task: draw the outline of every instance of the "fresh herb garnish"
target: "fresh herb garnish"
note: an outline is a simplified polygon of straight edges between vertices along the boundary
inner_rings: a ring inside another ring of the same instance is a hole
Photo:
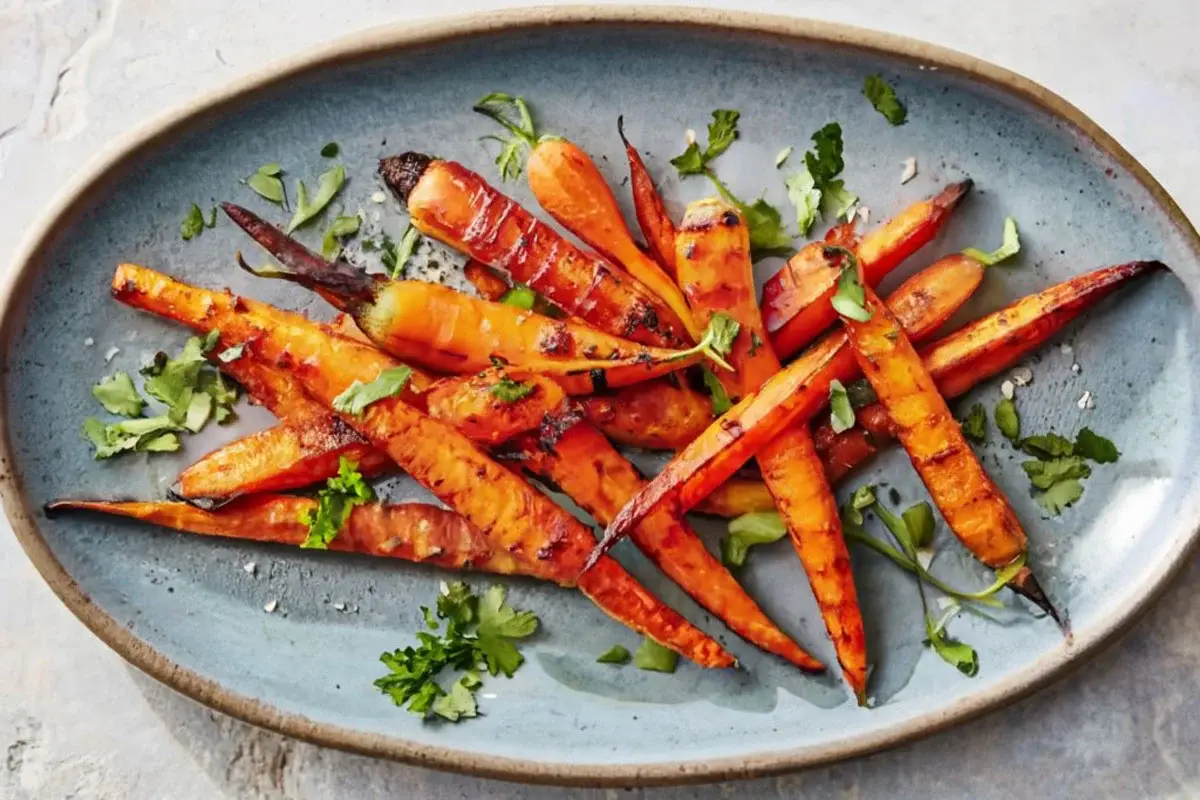
[[[732,367],[722,357],[728,354],[740,330],[740,324],[730,316],[722,312],[717,312],[710,317],[708,325],[698,343],[690,348],[676,352],[667,360],[672,361],[685,359],[700,352],[714,363],[726,370],[733,371]]]
[[[706,365],[701,365],[701,369],[703,381],[711,396],[714,415],[720,416],[727,412],[733,405],[723,385],[717,375]]]
[[[1120,453],[1112,441],[1093,432],[1090,428],[1084,427],[1078,433],[1074,445],[1074,453],[1097,463],[1114,463],[1119,459]]]
[[[329,142],[324,145],[320,151],[320,156],[327,158],[333,158],[337,157],[340,151],[339,145],[335,142]]]
[[[400,365],[382,371],[375,379],[365,384],[357,379],[333,400],[332,407],[337,411],[360,417],[368,405],[384,399],[398,395],[403,391],[412,375],[412,369],[405,365]]]
[[[830,406],[831,412],[830,419],[832,430],[836,433],[841,433],[852,428],[855,423],[855,413],[846,390],[840,381],[835,379],[831,381],[829,389],[830,395]]]
[[[533,310],[537,297],[537,293],[529,287],[524,285],[517,285],[509,289],[500,299],[500,303],[524,310]]]
[[[1083,493],[1083,487],[1078,479],[1068,479],[1056,483],[1046,490],[1037,494],[1035,498],[1044,511],[1051,516],[1057,516],[1081,497]]]
[[[777,542],[787,534],[787,528],[778,512],[749,512],[731,520],[728,526],[728,534],[721,539],[720,544],[721,560],[726,566],[739,567],[744,565],[750,547],[761,544]]]
[[[873,388],[866,379],[859,379],[848,384],[845,389],[853,409],[858,410],[874,404],[878,402],[878,398]]]
[[[514,403],[531,394],[536,386],[531,382],[523,382],[515,381],[507,376],[503,376],[488,389],[489,393],[506,403]]]
[[[1079,431],[1074,442],[1054,432],[1029,436],[1012,443],[1035,458],[1021,463],[1034,490],[1034,498],[1047,515],[1056,516],[1079,499],[1085,490],[1081,481],[1090,477],[1092,470],[1084,459],[1097,463],[1113,463],[1120,455],[1115,445],[1108,439],[1096,434],[1087,427]]]
[[[192,203],[187,214],[180,224],[180,234],[182,239],[186,241],[200,235],[205,228],[213,228],[216,224],[216,206],[212,208],[209,219],[206,221],[198,204]]]
[[[842,134],[839,123],[831,122],[813,134],[814,149],[805,153],[805,167],[787,178],[785,183],[789,197],[796,209],[798,230],[801,236],[807,236],[818,216],[850,220],[858,200],[857,196],[845,189],[844,181],[836,179],[844,167]]]
[[[624,664],[629,662],[631,655],[627,648],[621,645],[614,645],[596,658],[596,663],[615,664]]]
[[[105,378],[93,387],[92,394],[108,412],[131,418],[140,417],[146,402],[138,393],[129,374],[123,371],[118,371],[114,375]]]
[[[921,502],[910,507],[902,512],[901,518],[906,526],[912,544],[918,549],[928,547],[932,544],[935,524],[932,508],[929,502]]]
[[[142,368],[141,373],[145,378],[144,391],[167,406],[167,416],[191,432],[198,432],[211,416],[221,423],[232,416],[232,407],[238,396],[236,388],[226,383],[220,373],[209,364],[206,357],[218,343],[219,331],[213,330],[203,338],[190,337],[177,357],[171,358],[160,351],[150,364]]]
[[[271,202],[282,205],[285,199],[283,182],[279,176],[283,170],[277,162],[272,162],[259,167],[254,174],[250,175],[245,181],[246,185],[263,198]]]
[[[415,250],[420,240],[420,232],[410,224],[406,228],[397,246],[390,238],[385,238],[385,245],[381,254],[381,261],[393,279],[397,280],[403,277],[408,262]]]
[[[775,166],[777,169],[782,167],[785,162],[787,161],[794,149],[794,147],[789,145],[778,153],[775,159]]]
[[[681,176],[703,174],[707,171],[709,163],[727,150],[738,137],[737,123],[740,117],[740,111],[726,109],[717,109],[712,112],[713,119],[708,126],[708,143],[702,151],[698,142],[691,142],[682,154],[672,159],[670,163],[675,166]]]
[[[763,346],[763,342],[756,332],[752,330],[750,333],[751,343],[748,353],[751,357],[755,356],[759,350]]]
[[[296,183],[296,208],[286,230],[289,235],[299,227],[309,222],[324,210],[345,184],[345,166],[339,165],[319,175],[316,195],[310,199],[305,185],[301,180]]]
[[[1007,217],[1004,222],[1002,245],[992,252],[985,252],[976,248],[968,248],[962,251],[964,255],[975,259],[983,264],[990,267],[1015,255],[1020,251],[1020,241],[1017,223],[1013,217]]]
[[[223,363],[231,363],[240,359],[244,353],[246,345],[244,342],[239,344],[229,347],[222,351],[218,356],[219,361]]]
[[[416,634],[419,644],[383,653],[380,659],[391,671],[373,684],[392,699],[394,703],[424,717],[435,715],[452,722],[477,715],[476,691],[482,683],[479,671],[486,667],[493,677],[503,673],[510,678],[524,661],[514,642],[535,633],[538,625],[537,617],[530,611],[518,612],[506,604],[504,587],[492,586],[482,598],[476,598],[464,583],[458,582],[448,586],[444,584],[437,600],[437,617],[446,623],[441,636],[421,630]],[[436,679],[445,670],[463,671],[462,675],[445,691]],[[426,612],[426,624],[431,630],[437,627]]]
[[[1043,490],[1049,489],[1061,481],[1072,479],[1085,479],[1091,476],[1091,468],[1085,463],[1083,458],[1078,456],[1068,456],[1045,460],[1027,460],[1021,465],[1035,488]]]
[[[865,306],[866,299],[865,290],[858,276],[858,262],[852,251],[842,247],[829,245],[824,247],[825,259],[840,257],[842,261],[842,269],[837,285],[837,289],[831,300],[834,309],[842,316],[858,322],[866,322],[872,318],[872,314]]]
[[[898,99],[893,88],[880,74],[866,76],[862,92],[872,105],[891,125],[896,126],[904,124],[906,120],[906,107]]]
[[[636,667],[643,670],[670,673],[675,671],[678,660],[678,654],[646,636],[642,643],[633,655],[633,662]]]
[[[1049,433],[1030,436],[1023,439],[1019,442],[1020,448],[1027,453],[1038,458],[1056,458],[1064,456],[1070,456],[1074,454],[1074,444],[1069,440],[1055,433]]]
[[[300,547],[310,549],[327,549],[329,544],[338,536],[354,508],[375,500],[376,496],[357,468],[358,464],[341,456],[337,475],[326,480],[326,485],[317,494],[318,506],[302,514],[300,521],[309,527],[308,535]]]
[[[176,433],[183,427],[165,415],[156,417],[133,419],[115,423],[106,423],[95,418],[86,419],[83,426],[83,434],[94,446],[94,456],[97,460],[106,459],[124,452],[172,452],[179,449],[180,442]]]
[[[961,423],[963,434],[970,440],[978,444],[985,444],[987,440],[988,423],[985,407],[980,403],[974,403],[970,409],[967,416]]]
[[[355,234],[360,230],[362,219],[357,215],[338,215],[334,219],[322,238],[322,255],[327,260],[334,261],[339,255],[342,248],[342,238]]]
[[[495,121],[509,132],[510,137],[492,136],[483,137],[501,143],[501,150],[495,160],[503,181],[514,180],[520,176],[522,169],[522,154],[526,146],[531,149],[537,145],[538,139],[534,126],[533,119],[524,98],[497,92],[486,95],[473,106],[473,110]]]
[[[1020,438],[1020,419],[1014,401],[1010,398],[1003,398],[997,404],[993,413],[996,424],[1001,433],[1011,442],[1017,443]]]

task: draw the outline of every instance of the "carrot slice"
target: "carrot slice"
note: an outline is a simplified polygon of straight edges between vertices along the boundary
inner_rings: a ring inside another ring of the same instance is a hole
[[[823,671],[824,667],[777,628],[681,517],[662,510],[647,516],[631,533],[632,541],[649,559],[699,603],[745,639],[807,671]],[[645,483],[632,464],[614,449],[600,432],[584,421],[567,429],[552,443],[527,434],[514,442],[524,468],[553,483],[601,524],[606,524]]]
[[[650,251],[661,266],[672,277],[676,275],[675,248],[676,229],[666,209],[665,202],[656,187],[638,151],[629,141],[623,129],[623,117],[618,117],[618,131],[625,148],[630,170],[630,180],[637,220]]]
[[[498,574],[541,575],[493,543],[454,512],[435,506],[420,503],[392,504],[373,503],[355,507],[338,536],[329,545],[329,550],[387,557],[457,569],[469,569]],[[299,520],[318,504],[314,499],[289,495],[262,494],[238,499],[216,510],[203,510],[181,502],[116,502],[65,500],[49,504],[46,511],[83,510],[131,518],[180,531],[229,538],[299,546],[308,536],[308,525]]]
[[[762,295],[762,315],[774,349],[780,358],[788,358],[837,321],[830,302],[839,274],[822,255],[824,245],[839,242],[813,243],[803,248],[778,272],[765,283]],[[971,181],[967,180],[947,187],[933,198],[914,204],[878,228],[864,235],[855,249],[868,285],[875,286],[895,267],[935,237],[971,187]],[[837,236],[844,236],[844,231],[839,230]]]
[[[666,303],[684,324],[693,339],[698,341],[703,334],[703,326],[695,323],[688,305],[679,289],[658,264],[637,246],[625,223],[613,193],[591,158],[574,143],[562,138],[543,138],[532,148],[526,170],[530,187],[539,204],[560,224],[611,261],[622,266],[631,275]]]
[[[603,393],[578,398],[585,416],[611,439],[622,444],[650,449],[673,450],[686,446],[713,421],[712,399],[668,379],[644,382]]]
[[[686,328],[675,312],[632,277],[616,272],[600,258],[589,256],[462,165],[411,152],[381,160],[379,171],[387,184],[408,207],[413,225],[421,232],[509,274],[513,280],[530,286],[557,306],[608,333],[648,345],[673,347],[686,346],[689,340]]]
[[[807,425],[801,422],[784,429],[756,455],[765,482],[787,527],[794,548],[807,576],[845,677],[860,704],[866,704],[867,662],[865,632],[836,500],[827,482]],[[755,299],[748,226],[737,208],[717,198],[690,203],[678,233],[676,261],[680,283],[698,314],[727,313],[742,326],[729,355],[738,383],[735,396],[752,393],[780,370],[780,363],[770,346]]]
[[[707,337],[690,350],[676,351],[636,344],[569,320],[555,320],[520,308],[472,297],[441,285],[415,281],[379,280],[347,265],[327,262],[244,208],[224,202],[224,211],[286,268],[268,273],[318,290],[331,303],[354,318],[360,329],[380,348],[396,356],[442,372],[465,373],[486,369],[498,360],[518,371],[556,376],[569,394],[584,394],[600,388],[638,383],[696,363],[706,355],[717,358]]]
[[[576,582],[580,589],[617,620],[707,667],[731,666],[736,661],[716,642],[657,599],[611,559],[602,568],[580,575],[594,539],[583,525],[510,470],[490,459],[478,446],[452,428],[425,415],[395,396],[371,404],[360,417],[340,415],[341,419],[505,551],[544,578],[562,583]],[[374,348],[329,333],[326,329],[299,316],[250,300],[188,286],[144,268],[124,263],[117,269],[111,289],[119,300],[142,294],[133,304],[171,318],[204,319],[210,330],[219,330],[223,347],[242,342],[253,356],[276,366],[299,380],[308,394],[327,407],[354,381],[371,381],[393,362]]]

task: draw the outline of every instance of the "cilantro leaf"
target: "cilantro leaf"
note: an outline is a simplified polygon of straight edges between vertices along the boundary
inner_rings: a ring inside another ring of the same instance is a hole
[[[250,175],[245,181],[246,185],[260,196],[271,202],[282,205],[284,201],[284,187],[282,181],[279,177],[282,171],[278,163],[272,162],[259,167],[254,174]]]
[[[1020,419],[1014,401],[1009,398],[1002,398],[995,407],[993,413],[997,427],[1005,437],[1015,444],[1020,438]]]
[[[596,663],[617,664],[624,664],[629,662],[631,655],[627,648],[621,645],[614,645],[596,658]]]
[[[339,145],[335,142],[329,142],[324,145],[320,151],[320,156],[327,158],[334,158],[338,156],[340,150]]]
[[[831,219],[848,221],[853,218],[858,202],[858,197],[844,188],[844,180],[834,180],[827,183],[821,190],[820,210],[823,216]]]
[[[843,152],[844,148],[840,124],[831,121],[813,134],[814,150],[805,153],[805,164],[814,181],[819,187],[823,187],[838,176],[844,168]]]
[[[865,290],[859,278],[857,268],[857,259],[851,251],[841,247],[828,246],[823,250],[827,259],[835,255],[841,255],[843,264],[836,291],[831,300],[834,309],[843,317],[860,322],[866,322],[872,318],[872,314],[865,306],[866,299]]]
[[[1078,433],[1074,445],[1074,452],[1078,455],[1098,463],[1114,463],[1119,459],[1120,453],[1112,441],[1093,432],[1090,428],[1084,427]]]
[[[1017,223],[1013,217],[1007,217],[1004,222],[1002,243],[1000,247],[990,253],[974,248],[968,248],[962,251],[963,254],[980,262],[985,266],[989,267],[999,263],[1019,253],[1020,249],[1019,233]]]
[[[691,142],[680,155],[671,159],[670,163],[675,166],[680,176],[704,174],[707,164],[703,152],[697,142]]]
[[[95,459],[100,460],[109,458],[124,452],[166,452],[178,450],[180,444],[176,433],[183,428],[167,415],[149,418],[140,418],[107,424],[95,418],[86,419],[83,426],[83,433],[93,446]]]
[[[821,190],[817,188],[813,177],[809,171],[803,170],[788,177],[785,181],[788,197],[796,209],[798,230],[800,236],[807,236],[820,213],[822,194]]]
[[[986,411],[982,403],[975,403],[970,409],[966,418],[960,424],[965,437],[978,444],[983,444],[987,442],[988,425]]]
[[[517,285],[508,290],[500,299],[500,303],[524,310],[533,310],[535,302],[537,298],[537,293],[529,287],[524,285]]]
[[[290,234],[299,227],[309,222],[325,209],[342,188],[345,182],[345,166],[339,165],[321,174],[318,178],[317,194],[310,201],[304,182],[297,181],[296,207],[292,218],[287,226],[286,233]]]
[[[523,97],[497,92],[489,94],[482,98],[473,106],[473,110],[495,121],[509,132],[509,138],[498,136],[484,137],[501,143],[501,150],[495,161],[504,182],[514,180],[520,175],[522,168],[521,157],[525,148],[534,148],[538,141],[532,116]]]
[[[787,254],[792,248],[792,237],[784,231],[781,213],[764,199],[760,197],[751,204],[747,204],[734,200],[747,222],[752,258],[758,260],[766,256]]]
[[[932,544],[935,527],[935,523],[932,508],[929,502],[922,502],[914,505],[902,512],[901,518],[915,548],[924,548]]]
[[[502,376],[496,383],[489,387],[488,392],[503,402],[514,403],[531,394],[536,386],[531,382],[523,382],[515,381],[507,376]]]
[[[1022,467],[1035,488],[1045,490],[1050,489],[1054,484],[1067,479],[1085,479],[1091,475],[1091,469],[1084,461],[1082,457],[1076,456],[1054,458],[1050,460],[1029,460],[1022,463]]]
[[[371,382],[364,384],[360,381],[356,380],[333,400],[332,407],[337,411],[355,416],[361,416],[366,408],[372,403],[401,394],[412,375],[412,369],[404,364],[396,367],[385,369]]]
[[[864,522],[862,511],[873,506],[876,502],[873,485],[863,485],[856,489],[852,495],[844,510],[848,518],[853,524],[861,526]]]
[[[460,580],[448,585],[444,585],[438,596],[436,604],[438,617],[452,621],[460,626],[465,626],[472,622],[476,619],[477,600],[472,593],[468,585]]]
[[[681,176],[702,174],[707,170],[709,162],[725,152],[738,137],[737,123],[740,117],[740,112],[726,109],[717,109],[712,112],[712,120],[708,126],[708,145],[702,150],[697,142],[690,143],[682,154],[672,159],[670,163],[675,167]]]
[[[1026,437],[1020,441],[1020,447],[1029,454],[1038,458],[1055,458],[1074,455],[1074,444],[1069,440],[1055,433],[1049,433]]]
[[[362,220],[358,215],[338,215],[334,219],[322,238],[322,254],[324,258],[331,261],[336,259],[341,251],[341,239],[357,233],[360,229]]]
[[[473,690],[481,683],[478,676],[467,673],[452,685],[450,691],[434,700],[429,709],[434,714],[451,722],[456,722],[464,718],[472,718],[477,716],[477,704]]]
[[[183,240],[187,241],[199,235],[204,230],[205,224],[203,214],[201,210],[197,204],[192,203],[188,212],[180,224],[180,235]]]
[[[967,644],[950,637],[945,633],[943,626],[936,626],[926,617],[927,642],[944,661],[957,669],[964,675],[968,677],[973,677],[978,673],[979,665],[978,654],[974,648]]]
[[[832,430],[836,433],[841,433],[853,427],[855,423],[855,413],[845,388],[840,381],[835,379],[829,385],[831,415],[830,419]]]
[[[93,387],[92,394],[108,412],[128,417],[135,418],[141,416],[145,402],[138,393],[129,374],[123,371],[118,371],[114,375],[105,378]]]
[[[893,87],[879,74],[866,76],[862,92],[876,110],[893,126],[899,126],[906,122],[906,107],[897,98]]]
[[[327,480],[326,485],[317,494],[318,506],[301,514],[301,522],[309,526],[308,536],[300,546],[307,549],[327,549],[329,544],[337,537],[355,507],[376,500],[375,493],[357,470],[357,463],[342,456],[339,460],[338,475]]]
[[[206,356],[217,344],[220,332],[213,330],[205,338],[190,337],[177,357],[171,358],[160,351],[152,362],[140,371],[145,378],[144,388],[147,394],[165,404],[170,418],[192,432],[198,432],[213,413],[219,421],[224,421],[232,412],[231,408],[237,397],[237,389],[226,385],[219,373],[208,364]]]
[[[1045,512],[1052,516],[1057,516],[1081,497],[1083,493],[1083,486],[1077,479],[1068,479],[1055,484],[1045,491],[1038,494],[1036,500]]]
[[[678,654],[646,636],[642,643],[633,655],[633,662],[636,667],[643,670],[670,673],[675,671],[678,660]]]
[[[777,542],[787,534],[787,528],[779,513],[773,512],[749,512],[731,520],[728,526],[728,535],[722,538],[720,544],[721,558],[724,565],[739,567],[744,565],[750,546]]]
[[[711,315],[704,339],[709,339],[709,346],[712,350],[721,355],[727,355],[730,351],[735,340],[741,328],[740,324],[731,316],[723,312],[718,312]]]
[[[705,364],[701,364],[701,370],[704,383],[712,398],[713,411],[715,416],[721,416],[734,406],[718,376]]]
[[[485,594],[478,605],[479,623],[477,629],[478,645],[490,674],[494,676],[502,672],[510,678],[525,660],[511,640],[526,638],[536,631],[538,624],[537,616],[529,611],[518,612],[505,603],[505,591],[502,586],[494,585]]]
[[[850,219],[858,201],[857,196],[845,189],[844,181],[836,179],[844,167],[842,138],[840,124],[830,123],[813,134],[814,150],[807,152],[804,159],[804,169],[790,176],[785,183],[790,200],[796,208],[798,229],[801,236],[807,236],[818,216]]]
[[[387,268],[392,279],[397,280],[403,277],[408,262],[420,241],[420,232],[410,224],[405,230],[398,245],[389,238],[385,238],[384,246],[381,258],[383,265]]]

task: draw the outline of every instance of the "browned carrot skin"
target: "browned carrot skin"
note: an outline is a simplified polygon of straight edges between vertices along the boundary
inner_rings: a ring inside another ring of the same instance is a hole
[[[650,449],[675,450],[687,445],[713,421],[713,409],[711,399],[700,393],[669,380],[654,380],[620,388],[604,394],[597,394],[579,398],[580,404],[588,420],[599,428],[611,439],[622,444]]]
[[[712,493],[697,504],[693,511],[720,517],[733,518],[748,513],[775,510],[775,502],[764,483],[758,480],[733,478],[718,486]]]
[[[474,376],[444,380],[434,384],[425,394],[427,412],[431,417],[445,421],[474,441],[489,445],[499,444],[520,433],[537,429],[546,415],[560,412],[566,402],[566,395],[556,381],[544,377],[533,375],[522,377],[519,382],[528,393],[513,401],[495,391],[505,380],[512,381],[504,369],[492,369]]]
[[[682,517],[662,511],[647,516],[631,533],[632,540],[649,559],[699,603],[745,639],[807,671],[822,671],[824,667],[777,628],[708,549]],[[528,433],[513,442],[524,468],[556,485],[601,524],[606,524],[645,483],[635,467],[612,447],[602,434],[586,422],[579,422],[564,432],[552,443]]]
[[[523,562],[531,575],[561,583],[573,583],[617,619],[704,666],[725,667],[736,661],[717,643],[663,604],[611,559],[598,571],[581,572],[594,540],[587,528],[510,470],[490,459],[478,446],[452,428],[425,415],[395,396],[371,404],[360,417],[340,417],[479,531],[497,548]],[[379,351],[350,339],[331,335],[326,329],[299,316],[253,301],[188,286],[146,269],[125,263],[118,268],[111,287],[116,298],[130,304],[178,320],[204,320],[210,330],[219,330],[222,344],[245,343],[252,356],[278,367],[301,381],[307,394],[328,407],[354,380],[370,381],[394,362]]]
[[[877,403],[856,411],[856,426],[839,433],[834,432],[828,418],[821,418],[821,423],[813,427],[813,438],[817,451],[825,465],[825,474],[830,483],[836,483],[877,453],[880,446],[894,438],[893,428],[885,410]]]
[[[823,243],[813,243],[803,248],[763,286],[762,315],[773,346],[780,358],[788,358],[837,321],[830,302],[839,275],[822,256]],[[867,283],[874,287],[895,267],[935,237],[971,187],[971,181],[967,180],[947,187],[935,197],[915,204],[881,226],[863,236],[856,250]]]
[[[561,225],[612,262],[619,265],[665,303],[684,324],[693,340],[698,341],[703,334],[703,326],[696,324],[680,290],[654,259],[646,255],[634,242],[611,190],[590,156],[575,144],[563,138],[543,138],[531,151],[526,168],[529,184],[538,203]]]
[[[666,209],[665,202],[656,187],[638,151],[629,141],[623,129],[623,118],[618,116],[618,131],[625,148],[630,170],[630,181],[638,223],[651,253],[666,272],[674,278],[676,274],[675,253],[675,227]]]
[[[525,564],[503,551],[495,549],[487,539],[456,513],[436,506],[415,503],[393,505],[374,503],[355,507],[338,536],[329,545],[330,550],[401,559],[453,569],[468,569],[498,574],[529,574]],[[259,494],[238,499],[216,510],[203,510],[182,502],[113,502],[64,500],[49,504],[46,511],[83,510],[131,518],[180,531],[221,537],[298,546],[306,540],[309,526],[299,520],[318,505],[314,499],[289,495]]]
[[[824,471],[807,426],[801,422],[784,429],[756,455],[765,484],[775,501],[809,581],[846,680],[861,705],[866,701],[867,660],[864,627],[836,500],[824,476]],[[735,397],[755,391],[781,368],[768,340],[755,298],[750,251],[749,228],[737,208],[721,200],[711,199],[689,204],[676,239],[678,279],[694,308],[700,314],[726,313],[742,326],[728,357],[739,383]]]
[[[481,176],[454,162],[436,160],[414,152],[381,160],[379,171],[387,184],[408,207],[413,225],[421,232],[443,242],[484,263],[507,272],[515,281],[528,285],[568,313],[580,317],[597,328],[617,336],[653,346],[680,347],[690,342],[684,324],[672,310],[632,277],[618,273],[600,259],[589,256],[491,186]]]
[[[464,275],[473,286],[482,298],[492,301],[499,301],[511,288],[500,271],[486,265],[474,259],[469,259],[464,266]]]

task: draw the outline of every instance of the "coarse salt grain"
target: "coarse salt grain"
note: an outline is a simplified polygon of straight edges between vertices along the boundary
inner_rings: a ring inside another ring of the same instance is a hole
[[[383,204],[386,200],[386,196],[384,192],[380,191],[375,191],[371,196],[371,201],[378,204]]]
[[[1082,410],[1088,410],[1093,409],[1095,404],[1093,396],[1090,391],[1085,390],[1077,402],[1077,406]]]
[[[857,211],[857,215],[859,219],[864,226],[869,224],[870,218],[870,209],[866,206],[860,206]]]
[[[345,604],[340,602],[332,603],[332,607],[336,610],[340,611],[344,611],[346,608]]]
[[[1013,381],[1006,380],[1001,384],[1000,391],[1004,398],[1009,399],[1013,399],[1015,391]]]
[[[1060,344],[1060,352],[1066,355],[1072,354],[1073,350],[1071,345],[1067,343]]]
[[[696,134],[694,130],[689,128],[685,132],[685,139],[688,144],[694,144],[696,141]]]
[[[1015,385],[1019,387],[1023,387],[1029,385],[1032,381],[1033,377],[1032,370],[1027,367],[1018,367],[1013,372],[1011,378]]]
[[[113,346],[106,351],[104,357],[105,363],[109,363],[117,354],[121,352],[119,347]]]
[[[246,573],[251,575],[255,575],[257,567],[256,562],[251,561],[244,564],[242,568]]]
[[[903,161],[904,169],[900,178],[900,184],[905,184],[911,180],[916,176],[918,171],[917,166],[917,162],[915,157],[909,157]]]
[[[263,606],[263,610],[267,613],[271,613],[275,612],[278,606],[278,600],[272,599]]]
[[[95,342],[94,338],[90,336],[84,339],[84,344],[87,348],[93,346]]]
[[[1073,363],[1071,367],[1072,372],[1077,375],[1081,373],[1081,366],[1077,363]]]

